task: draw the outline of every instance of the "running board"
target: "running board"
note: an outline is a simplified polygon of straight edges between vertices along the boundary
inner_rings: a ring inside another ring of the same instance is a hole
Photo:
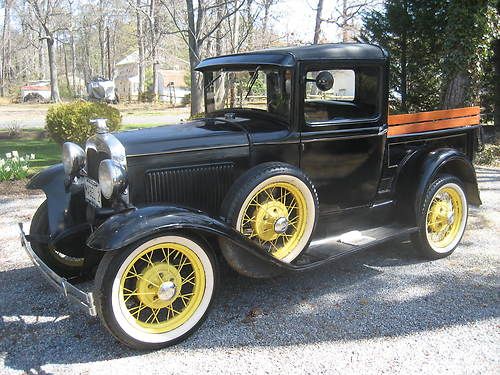
[[[304,269],[311,268],[318,265],[332,261],[336,259],[352,253],[365,250],[375,246],[397,238],[407,236],[418,231],[418,227],[410,227],[397,224],[392,224],[360,231],[351,231],[325,238],[312,241],[307,249],[294,264],[297,268]]]

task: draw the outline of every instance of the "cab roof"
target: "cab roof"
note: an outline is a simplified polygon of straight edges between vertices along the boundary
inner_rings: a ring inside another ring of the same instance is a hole
[[[385,60],[388,56],[387,52],[380,47],[372,44],[354,43],[335,43],[333,44],[321,44],[293,47],[275,48],[222,56],[208,58],[199,63],[195,69],[201,71],[215,68],[219,68],[242,65],[252,66],[253,65],[270,65],[290,68],[295,66],[298,61],[311,61],[330,60],[334,59],[341,60]]]

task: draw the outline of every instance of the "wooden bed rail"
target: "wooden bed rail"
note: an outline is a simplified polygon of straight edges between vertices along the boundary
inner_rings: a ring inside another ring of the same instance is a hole
[[[480,107],[471,107],[415,113],[413,114],[389,115],[388,120],[389,129],[388,130],[388,136],[394,136],[436,130],[475,125],[480,124]]]

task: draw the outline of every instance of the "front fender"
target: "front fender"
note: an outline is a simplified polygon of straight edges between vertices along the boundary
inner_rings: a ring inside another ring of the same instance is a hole
[[[415,208],[420,207],[426,190],[429,184],[434,180],[437,175],[446,173],[456,176],[462,180],[465,186],[467,197],[469,202],[474,205],[482,205],[480,197],[475,170],[472,164],[468,159],[466,155],[455,149],[443,148],[431,152],[427,155],[422,164],[420,178],[418,184],[415,204]]]
[[[109,251],[118,250],[139,240],[146,237],[170,231],[187,230],[205,236],[214,236],[220,239],[231,241],[239,249],[237,253],[223,253],[229,264],[235,264],[234,260],[244,268],[245,274],[257,277],[261,275],[272,275],[280,273],[285,269],[294,269],[294,267],[273,257],[226,223],[211,217],[200,211],[174,206],[145,206],[114,215],[108,219],[91,234],[87,241],[87,246],[99,251]]]
[[[39,189],[43,190],[47,198],[50,232],[55,233],[59,231],[64,222],[64,214],[69,204],[71,196],[70,192],[67,192],[65,188],[65,176],[64,169],[62,164],[56,164],[41,171],[31,178],[26,187],[32,190]]]

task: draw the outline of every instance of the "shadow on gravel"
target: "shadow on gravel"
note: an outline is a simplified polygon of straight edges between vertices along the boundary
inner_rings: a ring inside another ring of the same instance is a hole
[[[478,182],[479,183],[500,181],[500,169],[495,169],[483,167],[476,167],[476,174]],[[480,189],[483,190],[483,188]]]
[[[189,355],[190,350],[250,346],[269,347],[337,341],[345,341],[405,335],[475,322],[499,316],[498,302],[499,298],[492,275],[476,274],[473,268],[461,270],[458,278],[455,270],[448,270],[446,262],[456,262],[455,257],[430,263],[419,261],[412,246],[406,243],[390,243],[371,252],[350,257],[312,272],[284,276],[269,280],[252,280],[228,273],[222,282],[222,286],[214,308],[201,329],[185,342],[162,352],[174,351]],[[1,272],[0,313],[4,318],[0,323],[0,352],[5,353],[5,366],[20,370],[39,369],[46,363],[82,363],[134,356],[152,356],[147,360],[155,360],[156,355],[130,350],[115,342],[96,319],[90,318],[69,308],[63,299],[40,279],[34,267]],[[464,242],[459,251],[466,252],[472,244]],[[251,309],[261,311],[256,318],[248,315]],[[25,322],[28,316],[38,317],[38,322]]]

